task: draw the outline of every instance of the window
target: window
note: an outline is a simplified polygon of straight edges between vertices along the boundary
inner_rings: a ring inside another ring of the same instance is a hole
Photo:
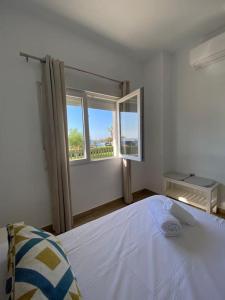
[[[143,108],[142,110],[143,102],[143,88],[137,90],[122,98],[117,102],[118,120],[119,139],[118,141],[119,145],[119,149],[121,157],[133,160],[141,161],[143,158],[142,148],[143,120]]]
[[[136,97],[134,97],[130,99],[119,104],[120,124],[120,137],[121,135],[120,151],[122,155],[128,155],[133,154],[131,155],[137,156],[138,154],[138,121],[137,104]]]
[[[104,95],[94,97],[92,94],[87,97],[88,112],[89,132],[90,156],[91,160],[103,159],[104,158],[113,157],[115,154],[115,140],[116,124],[115,120],[116,114],[116,102],[109,99],[104,99]]]
[[[89,92],[79,92],[72,89],[67,89],[67,113],[68,131],[69,153],[69,160],[79,162],[104,159],[116,156],[116,135],[117,131],[116,112],[116,102],[118,98],[116,97],[105,95]]]
[[[86,158],[85,139],[84,131],[83,118],[83,100],[81,97],[71,96],[67,95],[67,112],[68,132],[69,154],[69,158],[71,161],[74,160],[78,160]]]
[[[90,92],[79,92],[72,89],[67,89],[67,113],[68,129],[69,157],[70,161],[75,161],[76,163],[93,160],[98,160],[110,158],[117,156],[137,160],[142,160],[142,127],[141,106],[143,91],[138,90],[120,99],[116,97]]]

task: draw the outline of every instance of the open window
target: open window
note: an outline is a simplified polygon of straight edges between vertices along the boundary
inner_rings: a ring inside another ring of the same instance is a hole
[[[86,97],[85,93],[76,91],[72,89],[67,89],[67,94],[66,98],[67,102],[67,112],[68,134],[69,158],[70,161],[84,161],[88,160],[89,156],[89,141],[88,137],[89,135],[87,123],[88,122],[87,117],[87,110]]]
[[[77,164],[85,162],[95,161],[105,159],[116,157],[120,157],[128,159],[142,161],[142,111],[143,89],[137,90],[122,98],[91,92],[78,91],[74,89],[67,89],[67,111],[68,131],[69,157],[70,161]]]
[[[94,93],[88,92],[87,95],[88,120],[89,130],[90,160],[98,160],[115,157],[116,155],[116,132],[117,128],[116,119],[116,104],[117,98],[110,96]]]
[[[118,145],[120,157],[127,159],[141,161],[143,160],[143,145],[142,147],[143,139],[143,92],[143,88],[136,90],[120,99],[117,103],[118,125]]]
[[[112,158],[117,156],[117,133],[116,110],[117,97],[91,92],[84,92],[73,89],[67,89],[67,112],[68,132],[69,158],[70,162],[78,164],[85,162],[95,161],[105,159]]]

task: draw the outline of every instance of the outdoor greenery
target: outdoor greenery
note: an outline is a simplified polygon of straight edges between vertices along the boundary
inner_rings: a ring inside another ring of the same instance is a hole
[[[92,143],[90,151],[91,159],[98,159],[105,158],[113,156],[113,146],[109,144],[111,144],[113,139],[112,138],[112,130],[113,129],[109,128],[110,136],[106,138],[92,141]],[[71,129],[70,129],[68,136],[69,146],[69,156],[70,160],[76,160],[84,158],[83,137],[82,133],[80,132],[75,128]]]
[[[94,147],[90,149],[90,153],[91,159],[98,159],[105,158],[113,156],[113,146],[103,146],[101,147]],[[70,147],[69,150],[69,156],[70,160],[76,160],[84,158],[84,153],[83,148],[74,148]]]
[[[113,155],[113,146],[104,146],[100,147],[95,147],[90,149],[91,160],[92,159],[99,159],[103,158],[112,157]]]
[[[104,138],[92,140],[90,148],[90,153],[91,159],[99,159],[104,158],[111,157],[114,155],[112,142],[113,142],[113,133],[112,128],[108,128],[109,134],[109,136]],[[84,140],[83,135],[78,129],[74,128],[70,130],[68,135],[69,147],[69,156],[70,160],[76,160],[83,159],[84,157]],[[136,143],[132,142],[122,143],[121,147],[122,149],[121,150],[123,154],[132,155],[137,155],[138,153],[138,147]]]
[[[83,136],[81,132],[80,132],[75,128],[71,129],[70,129],[68,137],[69,142],[69,146],[72,147],[77,147],[82,148],[83,146]]]

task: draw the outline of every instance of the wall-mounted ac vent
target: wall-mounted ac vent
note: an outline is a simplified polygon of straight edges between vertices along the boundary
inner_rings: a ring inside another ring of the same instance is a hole
[[[190,63],[193,68],[198,69],[203,68],[211,64],[222,60],[225,59],[225,33],[223,33],[207,41],[195,48],[191,50],[190,55]]]

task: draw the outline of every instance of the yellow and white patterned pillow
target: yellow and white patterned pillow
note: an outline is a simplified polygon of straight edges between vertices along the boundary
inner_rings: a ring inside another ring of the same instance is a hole
[[[9,300],[26,300],[30,299],[35,300],[48,299],[55,300],[59,300],[63,299],[68,300],[81,300],[81,295],[78,286],[65,253],[59,240],[51,234],[36,228],[22,224],[13,224],[7,226],[8,232],[9,247],[8,260],[8,268],[9,274],[6,286],[6,291],[9,296]]]

